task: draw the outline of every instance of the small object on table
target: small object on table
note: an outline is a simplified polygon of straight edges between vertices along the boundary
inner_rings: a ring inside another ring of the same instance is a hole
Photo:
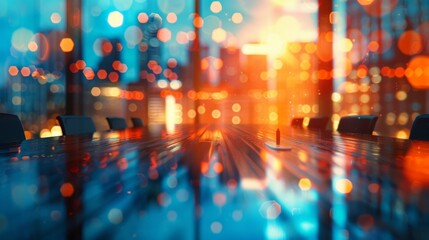
[[[270,142],[265,142],[265,145],[270,148],[274,150],[291,150],[291,147],[289,146],[284,146],[280,145],[280,131],[278,128],[276,131],[276,142],[275,144]]]
[[[276,133],[276,145],[280,145],[280,132],[279,128],[277,128]]]

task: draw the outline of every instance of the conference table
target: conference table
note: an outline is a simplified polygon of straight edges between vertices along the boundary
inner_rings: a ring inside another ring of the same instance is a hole
[[[120,131],[97,132],[90,136],[66,136],[27,140],[23,142],[17,152],[7,151],[0,152],[0,239],[429,239],[429,142],[408,140],[377,136],[316,131],[280,126],[281,145],[289,146],[290,150],[278,150],[267,147],[266,142],[275,142],[277,125],[179,125],[174,128],[154,125]]]

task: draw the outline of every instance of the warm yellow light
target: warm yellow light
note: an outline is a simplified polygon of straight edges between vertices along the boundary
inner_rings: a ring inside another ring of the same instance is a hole
[[[93,87],[91,90],[91,92],[92,96],[96,97],[100,96],[101,92],[101,89],[98,87]]]
[[[234,103],[232,106],[232,110],[237,113],[241,111],[241,105],[237,103]]]
[[[204,114],[206,112],[206,108],[203,106],[198,106],[197,110],[199,114]]]
[[[219,119],[221,117],[221,113],[220,110],[216,109],[212,111],[212,117],[215,119]]]
[[[51,133],[52,137],[56,136],[60,136],[64,135],[62,133],[61,127],[59,126],[53,126],[51,129]]]
[[[196,111],[192,109],[190,110],[189,110],[187,114],[189,118],[193,119],[194,118],[196,117]]]
[[[243,17],[241,13],[240,13],[237,12],[233,14],[231,19],[233,23],[238,24],[242,23],[243,19]]]
[[[167,88],[169,86],[169,82],[168,84],[167,80],[162,80],[164,79],[160,80],[157,82],[158,87],[162,89],[165,88]]]
[[[408,133],[406,131],[402,130],[398,131],[396,134],[396,138],[403,139],[408,139]]]
[[[217,28],[213,30],[212,35],[212,40],[218,43],[225,41],[225,40],[227,36],[227,34],[225,30],[221,28]]]
[[[63,38],[60,43],[60,47],[63,52],[70,52],[72,51],[74,47],[74,43],[72,39],[70,38]]]
[[[298,2],[298,0],[273,0],[273,3],[279,6],[288,7],[288,8],[295,7],[296,7],[296,6]]]
[[[51,133],[49,129],[42,129],[40,133],[40,138],[47,138],[52,136]]]
[[[338,192],[343,194],[347,194],[351,192],[353,188],[353,185],[351,181],[347,179],[340,179],[335,181],[335,188]]]
[[[38,50],[38,46],[36,42],[34,41],[30,41],[28,45],[28,49],[32,52],[36,52]]]
[[[234,116],[232,119],[232,123],[235,125],[237,125],[241,123],[241,118],[238,116]]]
[[[177,90],[181,88],[182,86],[182,82],[179,80],[172,80],[170,83],[170,88],[174,90]]]
[[[278,117],[278,114],[275,112],[271,112],[270,111],[269,116],[270,121],[277,121]]]
[[[340,93],[336,92],[334,92],[331,97],[332,101],[338,103],[342,101],[342,97]]]
[[[112,11],[108,16],[108,22],[111,27],[116,28],[122,26],[123,22],[123,14],[118,11]]]
[[[222,11],[222,5],[219,1],[216,1],[212,2],[210,6],[210,10],[214,13],[220,13],[218,12]]]
[[[101,92],[102,95],[108,97],[119,97],[121,94],[121,89],[117,87],[106,87],[102,89]]]
[[[353,47],[353,43],[351,39],[347,38],[344,38],[341,43],[341,50],[344,52],[349,52],[351,51]]]
[[[399,101],[403,101],[406,100],[408,96],[406,92],[404,91],[399,91],[396,93],[396,97]]]
[[[311,179],[306,178],[302,178],[302,180],[301,178],[298,184],[301,190],[303,191],[307,191],[311,189],[312,184],[310,180]]]
[[[220,70],[223,66],[223,60],[218,58],[215,58],[213,62],[213,66],[216,70]]]
[[[174,97],[175,96],[170,95],[166,97],[165,104],[166,104],[165,115],[166,129],[168,133],[173,133],[175,129],[176,109],[176,101]]]
[[[291,16],[286,15],[281,17],[276,21],[275,26],[275,32],[281,36],[281,37],[290,41],[296,41],[298,34],[303,30],[301,26],[301,23],[297,17]],[[293,33],[295,34],[290,34]]]
[[[264,44],[245,44],[242,48],[242,50],[243,54],[248,55],[267,55],[268,53],[268,46],[267,46]]]
[[[368,104],[370,100],[370,96],[367,94],[362,94],[359,98],[360,102],[366,104],[367,102]]]
[[[252,178],[247,177],[243,177],[241,181],[240,180],[241,186],[242,188],[246,190],[262,190],[266,189],[267,186],[265,181],[264,179]]]
[[[374,1],[375,0],[357,0],[359,1],[357,2],[363,6],[371,5]]]

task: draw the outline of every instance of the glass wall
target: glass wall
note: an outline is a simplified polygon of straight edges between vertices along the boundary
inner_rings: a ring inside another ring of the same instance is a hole
[[[45,1],[8,0],[0,2],[0,22],[1,26],[0,35],[2,42],[0,46],[0,112],[4,112],[17,114],[23,122],[27,137],[37,136],[44,128],[53,127],[56,122],[51,119],[64,109],[65,95],[64,58],[59,44],[64,34],[65,25],[64,20],[64,1],[51,0]]]
[[[195,122],[233,124],[289,124],[293,117],[310,117],[327,114],[332,118],[334,130],[340,117],[351,114],[373,114],[379,116],[376,134],[407,138],[412,121],[417,114],[428,112],[428,61],[429,34],[427,30],[429,4],[424,1],[376,0],[334,1],[334,8],[327,13],[332,24],[332,31],[319,36],[318,21],[319,6],[317,0],[213,1],[199,1],[200,6],[197,13],[194,0],[97,0],[83,0],[80,11],[82,39],[76,39],[67,32],[67,2],[79,3],[79,0],[5,0],[0,2],[0,37],[4,40],[0,46],[0,111],[17,114],[23,122],[28,137],[47,137],[61,134],[54,117],[66,113],[66,104],[67,86],[67,70],[78,77],[81,84],[83,114],[91,116],[95,121],[98,130],[107,130],[106,116],[141,117],[148,124],[189,124]],[[333,91],[328,98],[320,99],[320,84],[333,78]],[[320,43],[321,39],[334,45],[334,58],[328,60]],[[65,60],[66,53],[81,50],[83,55],[70,63]],[[319,105],[333,101],[331,113],[320,112]],[[333,60],[333,69],[322,69],[320,63]]]
[[[414,0],[410,1],[392,0],[360,0],[343,3],[337,2],[342,5],[340,10],[347,13],[339,17],[336,24],[344,26],[343,31],[338,33],[345,37],[338,41],[341,48],[336,50],[336,59],[341,59],[336,65],[342,71],[337,71],[335,86],[335,91],[332,96],[334,104],[333,123],[338,123],[340,116],[351,114],[371,114],[378,115],[379,119],[375,129],[379,134],[402,138],[408,138],[410,127],[415,117],[420,114],[429,112],[429,79],[428,56],[429,50],[428,17],[429,2]]]

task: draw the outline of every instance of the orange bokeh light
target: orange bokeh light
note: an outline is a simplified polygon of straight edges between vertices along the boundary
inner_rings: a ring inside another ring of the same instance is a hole
[[[85,61],[81,60],[79,60],[76,62],[76,66],[79,70],[83,70],[86,66],[86,65]]]
[[[89,80],[93,80],[95,76],[95,75],[94,71],[90,68],[86,68],[83,70],[84,76]]]
[[[161,28],[158,32],[157,35],[158,39],[162,42],[166,42],[170,40],[171,38],[171,31],[169,29],[165,28]]]
[[[223,165],[220,163],[215,163],[213,166],[213,168],[214,172],[218,174],[222,173],[223,169]]]
[[[100,79],[105,79],[107,78],[107,74],[106,70],[102,69],[97,72],[97,77]]]
[[[64,183],[63,185],[62,183],[62,187],[61,185],[60,191],[63,197],[68,197],[72,196],[74,192],[74,188],[72,184],[70,183]]]
[[[363,6],[369,5],[373,3],[375,1],[373,0],[358,0],[358,3],[362,5]]]
[[[201,69],[203,70],[207,70],[209,67],[209,62],[207,58],[205,58],[201,60]]]
[[[174,13],[169,13],[166,18],[169,23],[175,23],[177,20],[177,15]]]
[[[429,89],[429,56],[418,56],[413,58],[410,62],[408,67],[406,70],[406,76],[409,82],[413,87],[413,88],[420,89]]]
[[[74,43],[72,39],[70,38],[63,38],[60,43],[60,47],[63,52],[70,52],[72,51],[74,47]]]
[[[378,52],[379,48],[379,43],[376,41],[371,41],[368,45],[368,50],[372,52]]]
[[[404,166],[403,170],[406,178],[413,186],[418,187],[425,186],[429,186],[429,162],[427,156],[428,145],[417,142],[413,142],[408,151],[406,156],[404,160]]]
[[[359,78],[363,78],[367,76],[368,72],[367,68],[364,66],[360,66],[357,71],[357,75]]]
[[[417,54],[421,52],[423,47],[422,40],[422,38],[418,32],[414,31],[405,31],[400,37],[398,41],[398,47],[402,53],[406,54],[407,55],[412,55]]]
[[[395,76],[399,78],[402,78],[403,77],[405,73],[405,69],[402,67],[397,67],[395,70]]]
[[[147,23],[149,19],[148,15],[145,13],[140,13],[138,16],[138,21],[141,23]]]
[[[198,16],[197,18],[196,16],[193,22],[195,27],[199,28],[203,27],[204,23],[204,22],[203,18],[202,18]]]
[[[365,11],[370,15],[376,17],[380,17],[390,13],[392,13],[393,9],[395,9],[398,3],[398,0],[358,0],[359,4],[361,4]]]
[[[110,41],[106,40],[104,41],[103,42],[101,48],[102,51],[104,55],[107,55],[111,53],[113,49],[113,47]]]
[[[347,194],[351,192],[353,188],[353,185],[351,181],[347,179],[340,179],[335,182],[335,189],[339,192],[345,194]]]
[[[31,72],[30,68],[26,67],[23,67],[21,70],[21,72],[22,76],[27,77],[31,74]]]
[[[10,66],[8,71],[11,76],[15,76],[19,73],[19,69],[15,66]]]
[[[119,78],[119,74],[116,72],[113,72],[109,73],[108,77],[111,82],[118,82]]]

